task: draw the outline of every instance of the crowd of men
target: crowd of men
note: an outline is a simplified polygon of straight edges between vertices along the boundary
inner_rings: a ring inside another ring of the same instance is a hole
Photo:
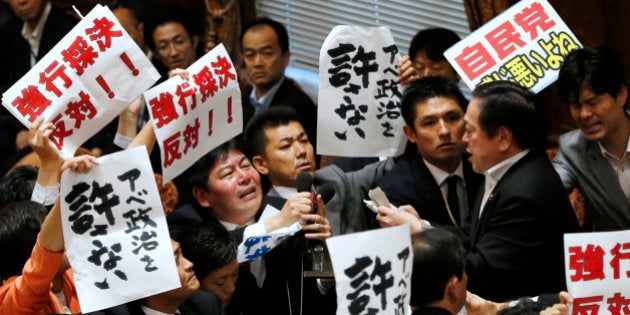
[[[321,167],[314,148],[317,125],[316,105],[293,80],[283,75],[290,61],[289,36],[283,24],[264,17],[244,26],[241,41],[244,69],[253,87],[243,95],[244,133],[212,150],[175,180],[181,198],[178,206],[167,218],[181,287],[93,314],[335,314],[338,305],[333,278],[304,277],[304,266],[312,263],[309,248],[329,237],[409,223],[414,256],[410,302],[413,314],[456,314],[465,306],[470,314],[491,314],[510,311],[510,300],[538,296],[536,312],[567,312],[571,298],[566,292],[563,234],[581,231],[630,230],[630,122],[627,81],[622,60],[608,47],[578,48],[565,58],[558,78],[558,104],[566,105],[579,128],[561,137],[557,157],[551,162],[545,152],[543,113],[532,92],[512,82],[502,81],[478,85],[469,101],[458,86],[459,77],[443,56],[444,51],[460,39],[454,32],[439,27],[420,31],[412,40],[408,56],[401,57],[399,78],[405,90],[400,107],[408,144],[405,154],[350,169],[340,162]],[[99,163],[93,155],[82,155],[63,161],[49,142],[53,126],[39,118],[29,130],[23,130],[15,119],[3,113],[0,145],[7,154],[2,163],[2,175],[31,150],[39,158],[38,169],[31,166],[16,167],[0,179],[0,247],[16,254],[1,261],[0,314],[81,313],[72,271],[64,255],[58,183],[61,172],[87,172]],[[201,56],[199,34],[186,12],[175,6],[160,8],[149,14],[142,1],[118,1],[112,9],[121,24],[162,73],[162,80],[173,74],[188,78],[185,69]],[[45,0],[5,0],[18,17],[0,34],[10,46],[0,57],[11,64],[0,73],[0,88],[5,89],[26,73],[77,21]],[[156,138],[140,98],[89,142],[101,155],[144,144],[151,153]],[[292,226],[301,221],[303,232],[291,236],[257,260],[238,264],[237,245],[249,237]],[[584,197],[589,224],[580,227],[567,195],[577,187]],[[376,213],[364,206],[369,190],[379,186],[397,209],[381,206]],[[302,173],[312,176],[312,188],[305,191],[297,186]],[[331,198],[311,197],[326,185],[335,191]],[[159,173],[159,154],[153,153],[154,171]],[[277,210],[272,216],[261,217],[269,206]]]

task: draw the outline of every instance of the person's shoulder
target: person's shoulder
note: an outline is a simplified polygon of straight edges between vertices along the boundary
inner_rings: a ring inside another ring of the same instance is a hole
[[[222,314],[221,304],[218,296],[210,292],[202,290],[197,290],[180,306],[180,310],[182,314],[199,314],[218,315]]]
[[[587,145],[588,141],[580,129],[576,129],[563,134],[559,138],[559,149],[562,151],[574,150],[583,149]]]

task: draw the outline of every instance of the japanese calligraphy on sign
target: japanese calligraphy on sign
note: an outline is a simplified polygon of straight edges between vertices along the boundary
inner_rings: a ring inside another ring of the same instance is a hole
[[[50,137],[51,143],[58,149],[61,156],[65,158],[72,157],[78,147],[112,120],[145,90],[155,83],[160,76],[149,60],[123,28],[108,8],[98,5],[22,78],[3,94],[2,103],[10,112],[26,126],[30,127],[37,117],[44,115],[44,121],[54,123],[54,129]]]
[[[170,181],[211,150],[242,132],[243,126],[241,96],[236,71],[224,46],[220,44],[194,63],[188,69],[190,81],[183,81],[178,75],[145,92],[144,96],[152,119],[161,154],[164,182]]]
[[[246,229],[243,236],[243,241],[238,246],[237,259],[239,263],[250,261],[261,257],[283,242],[284,240],[293,235],[302,229],[301,223],[297,222],[292,225],[268,233],[260,234],[252,234]],[[272,206],[267,204],[259,220],[261,222],[281,212]]]
[[[565,234],[564,240],[567,289],[574,297],[573,314],[612,314],[617,315],[629,313],[630,305],[630,292],[628,284],[630,280],[630,230],[625,231],[590,233]]]
[[[336,26],[327,37],[320,51],[319,72],[317,153],[340,156],[393,156],[402,153],[406,139],[402,129],[403,121],[400,110],[402,91],[398,76],[398,63],[400,55],[388,27]]]
[[[472,89],[483,83],[502,80],[513,81],[537,93],[557,79],[559,69],[568,53],[572,50],[582,47],[580,42],[562,20],[550,4],[545,0],[520,1],[447,50],[444,55],[458,73],[463,81]]]
[[[89,312],[117,305],[180,287],[179,279],[164,213],[148,155],[145,147],[138,147],[105,156],[99,159],[100,164],[96,166],[87,174],[70,172],[64,172],[61,181],[61,194],[62,224],[67,256],[73,269],[77,291],[82,311]]]
[[[398,226],[328,238],[326,242],[331,256],[336,283],[337,301],[337,314],[394,314],[399,315],[408,314],[411,283],[411,273],[413,258],[408,224]]]

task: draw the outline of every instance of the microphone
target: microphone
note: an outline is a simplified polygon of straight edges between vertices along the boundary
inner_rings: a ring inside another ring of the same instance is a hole
[[[311,258],[311,270],[305,270],[303,273],[305,277],[328,278],[334,278],[334,274],[332,270],[332,266],[323,242],[315,240],[307,240],[307,244],[305,249]],[[296,179],[296,187],[298,192],[311,192],[313,203],[313,209],[312,213],[317,213],[317,200],[316,198],[318,194],[322,196],[322,200],[324,204],[331,200],[335,193],[334,185],[331,183],[326,183],[320,186],[316,194],[312,189],[313,183],[313,177],[307,172],[300,172]]]
[[[324,204],[331,200],[335,194],[334,185],[331,183],[323,183],[317,192],[312,191],[313,181],[313,177],[307,172],[302,172],[297,175],[296,181],[296,187],[298,192],[312,192],[313,208],[312,214],[317,213],[317,195],[321,195]]]

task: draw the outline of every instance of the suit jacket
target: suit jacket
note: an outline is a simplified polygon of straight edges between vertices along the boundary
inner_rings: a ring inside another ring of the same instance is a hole
[[[395,167],[390,171],[378,182],[378,186],[384,191],[390,201],[395,205],[399,206],[408,204],[413,206],[416,210],[421,218],[433,223],[441,225],[453,225],[447,210],[446,205],[439,186],[420,155],[415,154],[406,156],[397,162]],[[483,175],[475,174],[469,161],[463,159],[464,180],[466,184],[466,198],[469,210],[473,208],[474,202],[481,183],[483,179]],[[464,223],[466,213],[463,212],[459,222]]]
[[[31,51],[29,43],[22,37],[21,32],[24,23],[18,18],[16,23],[10,24],[6,31],[7,47],[11,47],[6,52],[6,59],[1,61],[3,70],[0,74],[3,87],[8,87],[14,83],[31,69],[30,59],[31,57]],[[53,5],[44,26],[37,56],[37,61],[41,60],[78,22],[75,18],[67,14],[63,10]]]
[[[466,271],[469,277],[468,289],[486,299],[494,301],[502,301],[524,296],[534,296],[544,292],[558,292],[565,288],[563,242],[563,234],[576,231],[578,227],[576,218],[561,181],[544,152],[533,149],[511,167],[499,181],[491,193],[479,218],[481,200],[484,192],[480,190],[473,209],[465,225],[467,255],[466,260]]]
[[[336,308],[336,294],[332,288],[324,296],[319,290],[316,278],[303,278],[303,270],[309,270],[312,263],[310,256],[306,253],[307,247],[307,242],[302,233],[298,233],[285,241],[264,256],[267,273],[263,287],[263,293],[266,299],[266,314],[273,315],[291,314],[334,315]],[[281,197],[272,186],[266,197],[286,199]]]
[[[200,290],[198,290],[182,304],[180,305],[178,309],[181,315],[222,315],[222,310],[220,301],[216,295],[212,293]],[[93,315],[145,315],[141,308],[142,304],[141,300],[134,301],[96,312],[89,313]]]
[[[630,203],[622,189],[611,165],[603,155],[597,142],[588,141],[580,130],[575,130],[560,136],[559,150],[554,161],[554,166],[559,175],[565,187],[569,192],[574,188],[578,188],[584,197],[587,214],[594,231],[605,231],[630,229]]]
[[[334,184],[335,194],[326,204],[326,215],[330,223],[333,235],[340,235],[367,230],[374,227],[375,214],[363,204],[363,199],[368,199],[368,191],[373,188],[385,173],[394,167],[394,159],[390,158],[379,162],[367,165],[363,169],[352,172],[345,172],[336,165],[331,165],[320,169],[316,171],[314,179],[315,190],[318,190],[325,182]]]
[[[279,88],[271,100],[269,108],[281,105],[285,105],[292,108],[296,111],[302,125],[310,141],[314,144],[316,143],[317,113],[317,109],[314,103],[308,95],[298,86],[296,82],[288,78],[283,78],[283,81]],[[254,115],[254,107],[251,103],[248,95],[243,95],[242,99],[243,105],[243,118],[244,126]]]

